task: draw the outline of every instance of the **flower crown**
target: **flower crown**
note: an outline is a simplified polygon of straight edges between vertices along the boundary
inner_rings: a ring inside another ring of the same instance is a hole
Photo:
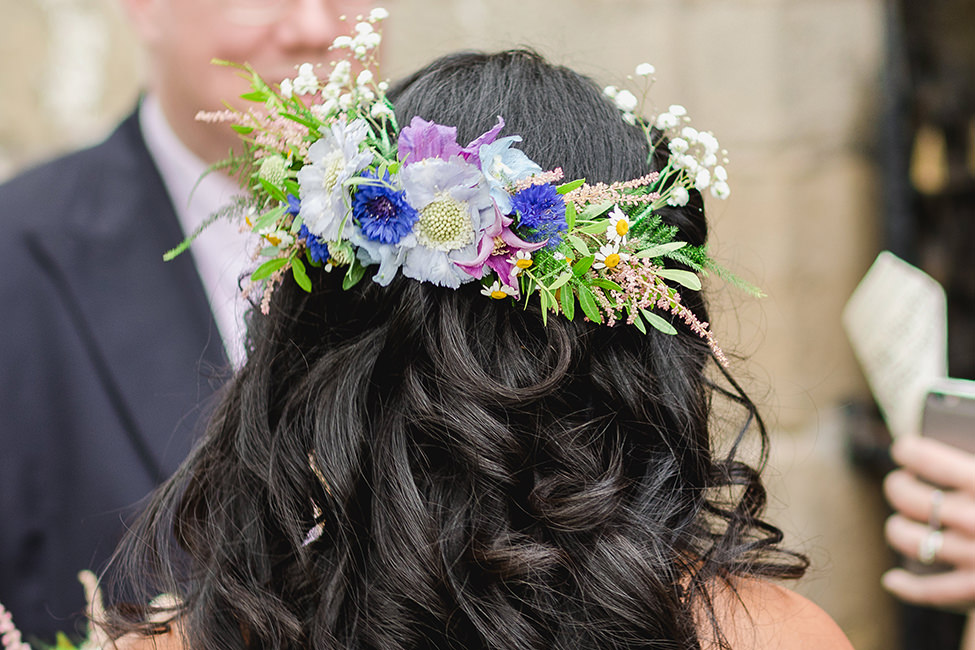
[[[635,116],[641,102],[631,91],[605,88],[626,121],[643,128],[652,151],[668,141],[668,163],[662,170],[625,182],[588,184],[583,180],[564,181],[561,169],[543,170],[517,147],[519,135],[500,136],[505,120],[463,147],[457,140],[457,129],[415,117],[400,130],[378,71],[379,24],[389,13],[376,8],[366,17],[359,16],[352,35],[336,38],[331,49],[346,52],[322,78],[310,62],[300,65],[296,78],[283,80],[275,90],[247,65],[239,66],[251,81],[251,91],[241,97],[261,105],[260,109],[199,114],[198,119],[231,123],[246,144],[246,154],[217,165],[241,178],[249,194],[208,219],[235,218],[261,241],[254,259],[263,258],[245,291],[262,288],[262,311],[267,312],[272,292],[288,271],[303,290],[312,290],[307,265],[344,269],[343,288],[354,286],[371,269],[373,281],[386,286],[397,274],[451,288],[479,280],[485,298],[528,301],[537,294],[545,319],[551,311],[572,320],[581,311],[586,319],[611,326],[622,320],[646,333],[648,325],[672,335],[677,331],[662,314],[677,316],[708,343],[719,363],[727,363],[708,326],[683,305],[675,285],[700,291],[699,274],[711,270],[724,274],[700,247],[676,240],[677,228],[664,223],[656,212],[661,206],[685,206],[693,188],[723,199],[729,195],[724,155],[713,135],[690,128],[684,107],[674,105],[651,121]],[[646,98],[655,69],[647,63],[635,68]],[[185,250],[199,231],[165,255],[167,260]],[[666,260],[677,262],[691,271],[665,267]]]

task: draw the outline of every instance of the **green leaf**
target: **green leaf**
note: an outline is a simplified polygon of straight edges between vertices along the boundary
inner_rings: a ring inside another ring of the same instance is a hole
[[[247,135],[254,131],[253,127],[243,125],[235,124],[230,127],[238,133],[242,135]]]
[[[299,116],[289,113],[280,113],[280,116],[298,123],[308,128],[313,130],[317,130],[318,124],[314,120],[303,118]]]
[[[575,250],[583,256],[587,256],[592,255],[584,240],[576,235],[570,234],[566,236],[566,238]]]
[[[258,176],[258,181],[267,193],[273,198],[283,203],[287,203],[286,195],[284,193],[281,189],[264,179]]]
[[[292,274],[297,284],[305,291],[310,293],[312,288],[312,284],[303,263],[299,258],[292,258],[291,266]]]
[[[576,179],[578,180],[571,181],[558,186],[556,189],[558,193],[564,195],[580,187],[585,183],[585,179]]]
[[[286,210],[285,206],[280,205],[259,216],[255,221],[252,227],[252,231],[259,232],[273,227],[284,214]]]
[[[648,258],[659,257],[668,253],[670,253],[686,246],[686,242],[671,242],[663,244],[658,244],[641,250],[634,254],[633,256],[637,258]]]
[[[540,291],[540,305],[543,312],[548,312],[552,304],[553,300],[552,295],[545,291]]]
[[[573,264],[573,272],[576,277],[579,277],[586,273],[591,267],[595,260],[595,256],[589,255],[582,258]]]
[[[560,293],[560,301],[563,312],[568,320],[572,320],[574,316],[575,300],[575,293],[571,289],[571,287],[565,286]]]
[[[76,650],[76,647],[64,633],[59,631],[56,636],[56,645],[53,650]]]
[[[698,292],[702,287],[700,279],[697,275],[691,272],[677,269],[662,269],[656,272],[658,276],[678,283],[685,287]]]
[[[646,327],[638,312],[635,316],[633,323],[641,333],[646,334],[647,332]]]
[[[254,102],[259,102],[264,103],[270,96],[268,92],[262,91],[252,91],[239,96],[243,99]]]
[[[660,316],[646,309],[641,308],[640,312],[654,328],[668,335],[676,335],[677,331],[669,322]]]
[[[594,278],[590,284],[593,286],[597,286],[601,288],[613,291],[623,292],[623,288],[618,284],[610,280],[603,278]]]
[[[572,272],[566,271],[561,274],[548,288],[552,292],[561,287],[573,276]]]
[[[354,286],[362,279],[365,274],[366,269],[358,261],[358,259],[353,259],[343,279],[343,289],[346,290]]]
[[[611,201],[607,201],[599,204],[591,204],[583,211],[582,216],[584,220],[591,220],[601,215],[609,210],[615,204]]]
[[[566,221],[568,230],[571,231],[574,229],[576,220],[576,211],[574,203],[569,202],[565,204],[566,209],[565,214]]]
[[[589,288],[581,284],[578,288],[578,295],[580,306],[587,317],[592,321],[598,323],[602,321],[602,319],[596,300]]]
[[[579,232],[587,234],[599,234],[605,232],[608,226],[608,221],[599,221],[576,229],[576,232]]]
[[[277,258],[275,259],[269,260],[257,268],[251,275],[251,280],[256,282],[267,278],[280,269],[289,263],[289,259],[285,258]]]

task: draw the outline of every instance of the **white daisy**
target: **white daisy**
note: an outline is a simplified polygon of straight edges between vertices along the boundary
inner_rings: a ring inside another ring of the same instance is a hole
[[[481,292],[484,295],[494,299],[502,299],[508,297],[513,297],[516,295],[514,289],[502,283],[499,280],[495,280],[490,286],[482,287]]]
[[[511,262],[514,268],[513,270],[517,276],[520,272],[529,268],[534,264],[530,253],[520,249],[509,261]]]
[[[622,262],[629,260],[629,255],[625,253],[621,253],[619,249],[619,245],[614,243],[602,245],[599,250],[595,255],[595,262],[592,268],[599,269],[608,268],[613,270]]]
[[[606,235],[608,240],[621,246],[625,246],[627,239],[626,239],[630,226],[627,215],[617,205],[609,215],[609,222],[607,226]]]

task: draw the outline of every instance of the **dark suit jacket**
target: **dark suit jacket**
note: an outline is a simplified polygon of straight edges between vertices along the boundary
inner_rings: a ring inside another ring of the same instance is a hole
[[[133,512],[133,506],[178,465],[200,429],[204,403],[228,368],[221,341],[190,255],[165,264],[161,254],[182,240],[181,228],[133,114],[103,144],[36,168],[0,187],[0,481],[0,598],[24,632],[53,640],[54,629],[73,631],[85,601],[75,573],[84,568],[100,569],[124,531],[123,520]]]

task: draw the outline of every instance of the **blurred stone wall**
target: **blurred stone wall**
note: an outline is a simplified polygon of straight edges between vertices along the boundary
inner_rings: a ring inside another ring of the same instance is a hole
[[[403,75],[441,53],[463,48],[496,49],[528,44],[554,60],[594,76],[600,83],[621,85],[638,62],[653,62],[658,80],[649,97],[656,106],[684,103],[696,127],[712,131],[730,152],[731,199],[709,204],[715,255],[740,275],[760,285],[769,296],[759,301],[717,284],[713,288],[713,317],[720,341],[748,358],[734,370],[764,409],[772,429],[773,451],[769,469],[773,519],[787,531],[789,542],[812,555],[815,568],[799,588],[833,614],[860,650],[895,648],[891,603],[878,586],[879,575],[889,560],[881,535],[883,511],[876,484],[852,471],[845,455],[840,403],[867,392],[839,324],[842,305],[873,258],[877,245],[877,168],[874,151],[883,45],[883,4],[875,0],[390,0],[386,47],[387,77]],[[44,157],[98,139],[129,109],[139,88],[140,57],[116,0],[0,0],[0,179]]]

